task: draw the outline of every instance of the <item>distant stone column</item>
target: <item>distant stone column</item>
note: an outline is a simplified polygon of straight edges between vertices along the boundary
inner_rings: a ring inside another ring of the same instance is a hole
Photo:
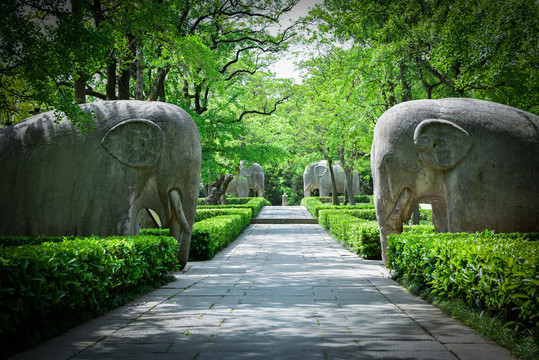
[[[288,196],[286,193],[282,195],[282,206],[288,206]]]

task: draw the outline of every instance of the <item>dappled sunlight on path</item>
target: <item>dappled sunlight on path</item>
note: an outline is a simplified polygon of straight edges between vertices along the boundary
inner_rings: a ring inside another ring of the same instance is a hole
[[[510,359],[508,352],[486,341],[440,311],[408,293],[392,280],[380,261],[365,261],[336,243],[327,232],[317,224],[256,224],[248,227],[239,238],[210,261],[188,263],[187,270],[174,274],[177,280],[128,305],[50,341],[34,351],[22,355],[18,359],[29,359],[38,354],[40,359],[226,359],[471,359]],[[275,208],[264,208],[260,215],[280,217]]]

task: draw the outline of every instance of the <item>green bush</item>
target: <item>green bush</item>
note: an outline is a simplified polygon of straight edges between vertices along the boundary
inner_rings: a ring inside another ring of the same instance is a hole
[[[245,204],[252,199],[247,197],[243,198],[235,197],[231,197],[227,196],[226,199],[227,204],[238,205]],[[198,201],[198,205],[205,205],[205,198],[199,198]]]
[[[319,213],[319,224],[339,239],[341,243],[360,256],[367,259],[380,259],[381,255],[380,234],[379,236],[378,224],[375,220],[375,216],[374,209],[354,209],[350,210],[334,209],[327,210],[322,209]],[[417,234],[434,233],[434,227],[429,225],[419,225],[417,226],[404,226],[404,232]]]
[[[269,206],[272,204],[265,199],[261,197],[255,197],[253,198],[247,198],[249,199],[248,203],[235,205],[236,204],[228,205],[200,205],[197,207],[197,211],[200,209],[216,209],[223,208],[221,209],[230,208],[250,208],[252,211],[252,216],[255,218],[263,206]]]
[[[0,303],[3,310],[0,314],[0,333],[5,334],[13,333],[19,328],[33,322],[42,323],[59,313],[82,310],[87,311],[98,308],[115,296],[132,288],[146,283],[164,275],[177,267],[176,253],[177,243],[173,237],[133,236],[132,237],[90,238],[71,240],[60,242],[44,242],[38,245],[30,245],[15,247],[0,247]]]
[[[356,204],[361,203],[369,203],[373,204],[373,195],[357,195],[353,198],[355,198]],[[333,197],[330,196],[326,197],[318,197],[322,203],[330,203],[332,202],[332,198]],[[339,196],[339,202],[342,204],[344,202],[345,198],[344,196]]]
[[[239,215],[243,217],[249,221],[252,217],[252,208],[233,208],[227,207],[225,208],[205,208],[197,209],[195,218],[195,222],[197,222],[218,216],[225,215],[235,214]]]
[[[537,267],[539,262],[539,242],[533,240],[539,239],[539,234],[496,234],[486,231],[482,233],[470,234],[436,234],[422,235],[408,233],[389,235],[389,249],[390,265],[398,278],[423,284],[431,288],[433,292],[441,297],[460,299],[470,305],[504,317],[508,325],[519,327],[539,327],[539,275]]]
[[[358,204],[353,206],[351,205],[337,205],[325,204],[321,202],[318,198],[314,197],[307,197],[302,200],[302,205],[306,207],[307,211],[315,218],[319,218],[319,211],[328,209],[335,210],[349,210],[370,209],[374,209],[374,205],[368,203]]]
[[[381,259],[380,246],[380,241],[377,221],[364,220],[341,211],[333,211],[325,210],[321,212],[321,219],[320,224],[339,239],[345,246],[355,253],[366,259]]]
[[[320,224],[324,227],[328,217],[332,215],[337,213],[350,215],[359,219],[367,220],[376,221],[376,214],[374,209],[358,209],[345,207],[343,208],[338,207],[334,208],[325,209],[323,208],[318,210],[318,219]]]
[[[210,260],[217,252],[225,247],[237,237],[250,222],[250,219],[243,215],[235,214],[218,216],[197,222],[193,226],[193,230],[191,240],[190,259],[195,260]]]

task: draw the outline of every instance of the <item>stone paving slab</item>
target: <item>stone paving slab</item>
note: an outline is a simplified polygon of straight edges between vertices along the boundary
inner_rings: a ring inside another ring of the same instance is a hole
[[[175,273],[176,280],[106,315],[82,325],[35,348],[18,355],[12,359],[75,359],[79,360],[112,359],[163,359],[322,359],[459,359],[488,360],[512,359],[508,351],[488,341],[422,300],[411,295],[391,279],[380,261],[363,260],[343,248],[318,224],[257,224],[249,226],[237,240],[209,262],[189,262],[186,270]],[[304,216],[304,209],[288,207],[293,216]],[[275,217],[274,209],[265,207],[261,213]]]

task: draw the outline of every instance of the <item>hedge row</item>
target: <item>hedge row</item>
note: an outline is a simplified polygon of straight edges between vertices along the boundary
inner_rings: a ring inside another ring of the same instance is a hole
[[[355,198],[356,204],[359,203],[373,203],[373,195],[357,195],[353,198]],[[318,197],[319,200],[324,203],[328,203],[332,202],[332,198],[333,197],[330,196],[326,197]],[[344,203],[345,197],[343,196],[338,196],[340,203]]]
[[[224,215],[236,214],[241,216],[246,219],[248,223],[252,217],[252,208],[229,208],[231,207],[223,208],[203,208],[197,209],[195,217],[195,223],[204,220],[214,217]]]
[[[367,203],[358,204],[353,206],[351,205],[336,205],[326,204],[320,201],[319,198],[313,197],[307,197],[302,199],[301,205],[306,207],[307,211],[315,218],[319,218],[319,212],[326,209],[339,210],[337,209],[347,210],[370,209],[374,209],[374,205]]]
[[[455,234],[441,233],[426,235],[404,233],[389,236],[389,250],[390,264],[397,278],[420,283],[431,288],[434,293],[442,297],[461,299],[470,305],[503,316],[508,323],[516,326],[539,327],[539,273],[537,268],[539,263],[539,234],[496,234],[486,231],[482,233],[470,234]]]
[[[197,211],[200,209],[209,209],[207,208],[215,209],[224,208],[222,209],[229,208],[250,208],[252,211],[252,217],[256,217],[258,213],[262,208],[264,206],[269,206],[272,204],[264,198],[260,197],[255,197],[253,198],[248,198],[249,200],[247,203],[243,204],[219,205],[200,205],[197,207]]]
[[[196,260],[210,260],[220,250],[227,246],[231,242],[250,224],[250,218],[237,214],[231,214],[218,216],[194,223],[191,242],[190,257]]]
[[[158,278],[177,268],[176,250],[177,242],[173,237],[142,236],[130,237],[84,238],[59,242],[45,242],[38,245],[30,245],[15,247],[0,247],[0,307],[4,310],[0,311],[0,333],[12,333],[22,326],[27,326],[34,321],[42,322],[58,313],[82,310],[93,310],[101,306],[111,298],[136,286],[140,286]]]
[[[245,204],[252,198],[246,197],[242,198],[236,197],[228,197],[227,195],[226,200],[227,204],[234,205],[238,205]],[[205,198],[199,198],[198,201],[198,205],[205,205]]]
[[[375,220],[374,209],[369,209],[365,210],[320,210],[319,224],[336,236],[344,245],[350,248],[353,252],[366,259],[381,259],[381,253],[380,238],[378,224]],[[425,226],[404,226],[404,231],[419,234],[435,232],[433,226],[423,225]]]

